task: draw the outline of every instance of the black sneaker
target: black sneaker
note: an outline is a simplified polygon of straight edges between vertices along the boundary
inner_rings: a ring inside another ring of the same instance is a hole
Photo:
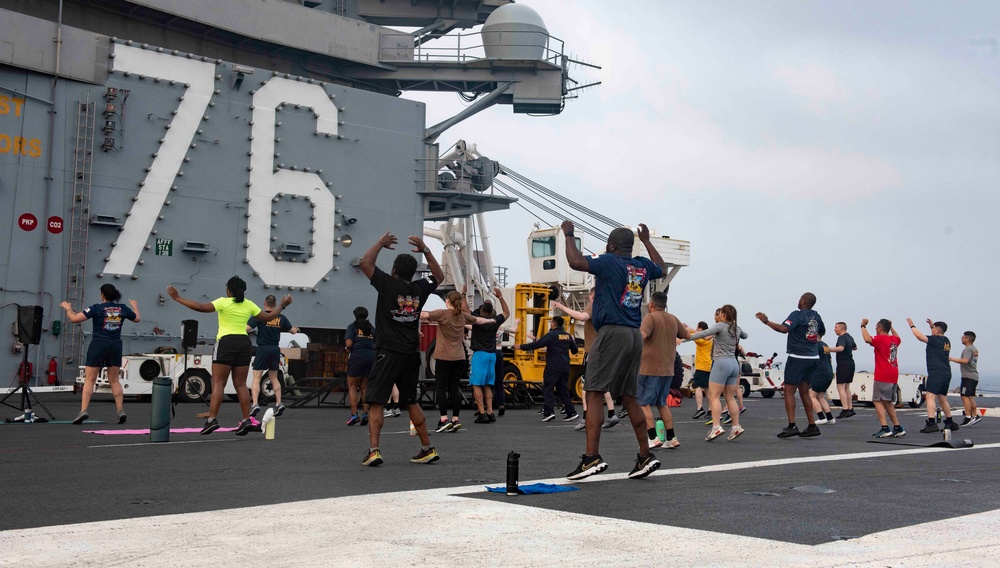
[[[452,423],[446,420],[439,422],[439,425],[435,431],[435,433],[441,433],[446,432],[452,429]]]
[[[564,419],[563,417],[562,421],[567,422],[574,421],[579,419],[579,414],[574,412],[571,415],[567,415]]]
[[[892,432],[892,437],[904,437],[906,434],[905,430],[900,426],[894,426]]]
[[[505,414],[505,406],[500,406],[497,413],[500,416],[504,416]]]
[[[360,422],[359,421],[360,426],[367,426],[369,421],[369,415],[366,411],[361,417]],[[277,416],[277,414],[274,415]]]
[[[376,450],[371,450],[366,454],[366,458],[362,461],[362,465],[366,466],[375,467],[379,466],[383,463],[383,459],[378,449],[374,449]]]
[[[924,428],[919,431],[922,433],[932,433],[939,432],[940,430],[936,423],[931,421],[926,423]]]
[[[846,412],[845,418],[847,418],[852,417],[856,415],[856,412],[852,409],[848,409]]]
[[[85,410],[80,412],[77,416],[71,423],[75,425],[79,425],[89,418],[89,413]]]
[[[628,478],[635,479],[644,478],[660,467],[661,463],[650,453],[645,456],[637,455],[637,460],[633,470],[629,473]]]
[[[120,410],[117,414],[117,424],[122,424],[126,423],[127,417],[127,416],[124,410]]]
[[[490,423],[490,421],[488,417],[485,413],[483,414],[479,414],[474,421],[474,423],[481,424],[486,424]]]
[[[788,438],[798,436],[800,433],[797,426],[786,426],[782,431],[777,434],[777,437],[782,438]]]
[[[692,417],[692,419],[696,420],[706,415],[706,411],[703,409],[699,408],[696,412]]]
[[[799,437],[813,437],[821,435],[821,432],[817,425],[813,424],[809,424],[805,430],[799,433]]]
[[[441,458],[434,447],[431,447],[426,450],[422,450],[415,456],[410,459],[411,463],[426,464],[431,463]]]
[[[599,454],[591,456],[582,455],[580,464],[572,471],[566,477],[571,480],[580,480],[601,472],[607,469],[608,464],[604,462],[600,455]]]
[[[547,422],[551,421],[555,419],[555,414],[550,414],[543,417],[541,421],[543,422]]]
[[[963,422],[959,425],[963,427],[968,425],[972,422],[972,418],[968,416],[966,416],[963,421]]]
[[[235,435],[240,436],[244,436],[253,430],[253,425],[250,417],[246,419],[241,421],[235,431]]]
[[[199,435],[206,435],[212,433],[220,427],[217,419],[213,418],[205,423]]]
[[[947,427],[952,431],[958,431],[960,428],[959,424],[958,424],[953,421],[949,421],[951,422],[946,422],[945,425]]]
[[[286,408],[285,407],[281,402],[274,407],[274,417],[278,417],[282,416]]]
[[[261,409],[259,405],[255,404],[254,404],[250,410],[250,416],[256,418]]]
[[[487,418],[488,418],[490,423],[493,423],[497,421],[496,417],[494,414],[490,413],[491,414],[487,414]]]

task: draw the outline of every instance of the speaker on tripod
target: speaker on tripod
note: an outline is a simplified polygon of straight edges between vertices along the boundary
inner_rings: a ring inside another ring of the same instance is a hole
[[[29,346],[40,344],[43,315],[43,308],[39,306],[18,306],[17,327],[17,334],[18,342],[24,344],[22,365],[19,374],[19,386],[0,399],[0,404],[23,411],[22,415],[13,421],[38,422],[45,422],[44,418],[35,416],[31,411],[32,403],[43,408],[52,420],[55,416],[44,406],[31,389],[29,384],[30,378],[28,356]],[[20,392],[20,403],[19,407],[6,402],[9,398]]]
[[[182,320],[182,348],[189,349],[197,346],[198,324],[198,320]]]
[[[43,309],[41,306],[18,306],[17,331],[18,341],[23,344],[27,344],[36,345],[40,343],[42,327]]]

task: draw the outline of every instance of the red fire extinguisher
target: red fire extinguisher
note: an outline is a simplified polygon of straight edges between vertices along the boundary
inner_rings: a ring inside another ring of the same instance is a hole
[[[47,374],[48,380],[48,385],[58,385],[59,383],[57,373],[57,369],[58,365],[55,356],[49,356],[49,362]]]

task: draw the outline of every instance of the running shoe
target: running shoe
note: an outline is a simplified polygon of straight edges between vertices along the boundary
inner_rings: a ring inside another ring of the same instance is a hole
[[[122,424],[126,423],[127,417],[127,416],[124,410],[120,410],[117,414],[117,424]]]
[[[262,423],[254,417],[252,415],[249,419],[251,423],[251,431],[256,432],[261,432],[263,431],[262,427]]]
[[[445,420],[440,422],[438,428],[434,431],[437,433],[441,433],[446,432],[452,429],[452,422]]]
[[[489,419],[486,414],[481,414],[474,419],[474,423],[481,424],[487,424],[490,422]]]
[[[970,426],[978,423],[982,421],[982,416],[974,416],[968,425]]]
[[[451,422],[451,426],[452,426],[448,431],[453,433],[458,431],[458,430],[462,428],[462,424],[459,422],[460,421],[456,419]]]
[[[972,422],[972,417],[966,416],[960,425],[962,427],[964,427],[968,425]]]
[[[648,440],[648,445],[650,449],[655,449],[663,446],[664,444],[658,437],[654,437],[654,438]]]
[[[394,417],[398,417],[401,416],[401,410],[397,407],[395,407],[392,412],[392,416]]]
[[[833,425],[831,424],[836,424],[836,418],[832,417],[828,419],[827,418],[827,423]]]
[[[900,426],[895,426],[892,431],[892,437],[904,437],[906,434],[905,430]]]
[[[492,413],[488,413],[487,416],[489,420],[490,423],[494,423],[497,421],[496,416]]]
[[[741,435],[746,431],[741,425],[735,425],[731,430],[730,434],[727,438],[728,441],[733,441],[737,439]]]
[[[740,409],[739,414],[741,414],[741,415],[748,409],[744,406],[741,406]]]
[[[571,480],[580,480],[595,474],[600,473],[607,469],[608,464],[604,462],[601,456],[598,454],[596,455],[582,455],[580,464],[570,473],[566,477]]]
[[[705,422],[704,424],[707,425],[711,425],[715,422],[714,421],[711,417],[709,412],[705,415],[709,417],[708,418]]]
[[[360,419],[357,414],[352,414],[350,418],[345,425],[350,426],[360,423]]]
[[[250,412],[250,416],[256,418],[257,414],[259,413],[261,409],[259,405],[255,404],[251,407]]]
[[[817,419],[815,423],[816,425],[820,425],[827,424],[828,421],[827,420],[825,417],[821,417]]]
[[[788,438],[800,435],[799,429],[794,425],[791,426],[786,426],[782,431],[777,434],[777,437],[782,438]]]
[[[705,441],[709,442],[725,434],[725,430],[720,426],[712,429],[706,437]]]
[[[631,479],[639,479],[647,476],[660,467],[661,463],[650,453],[645,456],[637,455],[637,460],[633,470],[627,475]]]
[[[369,421],[369,415],[366,411],[361,417],[360,422],[360,426],[367,426]]]
[[[411,463],[426,464],[431,463],[441,458],[434,447],[431,447],[426,450],[422,450],[415,456],[410,459]]]
[[[925,423],[925,427],[920,430],[921,433],[933,433],[938,432],[941,430],[934,421],[929,421]]]
[[[79,425],[89,418],[89,414],[86,410],[82,410],[72,422],[75,425]]]
[[[675,449],[679,447],[680,443],[676,436],[664,443],[664,447],[668,449]]]
[[[602,429],[610,429],[619,424],[620,420],[618,416],[613,414],[609,417],[608,417],[602,426]]]
[[[958,431],[960,428],[959,424],[958,424],[953,421],[945,421],[945,426],[949,428],[952,431]]]
[[[799,437],[813,437],[821,435],[820,429],[814,424],[809,424],[806,429],[799,433]]]
[[[574,426],[574,430],[576,431],[580,431],[585,430],[586,426],[586,422],[584,419],[580,419],[576,425]]]
[[[628,412],[626,409],[622,408],[618,413],[617,415],[619,419],[623,419],[628,416]]]
[[[573,421],[579,419],[579,414],[574,412],[571,415],[567,415],[564,419],[563,417],[562,421],[567,422]]]
[[[384,464],[380,451],[377,449],[369,451],[366,455],[366,458],[362,461],[362,465],[367,466],[375,467],[381,465],[383,462]]]
[[[505,406],[503,406],[501,405],[498,409],[498,410],[497,414],[500,416],[504,416],[505,414]]]
[[[393,415],[393,411],[390,409],[386,408],[383,412],[383,417],[392,417]]]
[[[253,425],[251,422],[251,417],[241,421],[235,431],[235,435],[239,436],[243,436],[247,435],[251,430],[252,432]]]
[[[550,415],[546,415],[540,420],[543,422],[547,422],[551,421],[555,419],[555,414],[548,414]]]
[[[854,415],[855,414],[853,410],[848,409],[844,409],[835,417],[838,419],[843,419],[848,418]]]
[[[217,418],[212,418],[211,420],[207,421],[200,432],[200,435],[206,435],[212,433],[220,427]]]
[[[892,432],[888,426],[885,426],[871,436],[877,438],[885,438],[892,437]]]
[[[852,409],[848,409],[846,412],[848,413],[843,417],[846,418],[852,417],[856,415],[856,412]]]
[[[282,403],[278,403],[274,408],[274,417],[281,417],[285,410],[285,407]]]
[[[727,413],[722,418],[721,422],[723,425],[727,425],[732,423],[732,416]]]
[[[692,417],[692,419],[696,420],[706,415],[706,411],[701,408],[700,407]]]

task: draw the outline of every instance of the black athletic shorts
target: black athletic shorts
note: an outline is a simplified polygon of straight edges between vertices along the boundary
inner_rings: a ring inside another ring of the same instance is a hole
[[[375,360],[375,352],[370,350],[366,350],[358,352],[353,352],[349,357],[347,365],[347,373],[348,377],[368,377],[371,373],[372,367]]]
[[[849,359],[851,360],[838,361],[836,369],[836,384],[852,384],[856,367],[854,359]]]
[[[95,338],[91,342],[86,355],[85,366],[90,367],[104,368],[109,367],[120,367],[122,362],[122,341],[119,339],[105,339]]]
[[[253,358],[252,369],[256,371],[275,371],[279,370],[281,361],[281,354],[279,346],[258,346],[256,354]]]
[[[963,377],[961,378],[960,393],[961,396],[974,397],[978,388],[979,381],[976,379],[972,379]]]
[[[372,367],[364,403],[384,405],[389,401],[394,385],[398,387],[400,397],[399,404],[402,409],[416,402],[416,392],[421,362],[420,354],[416,352],[407,354],[384,350],[378,353]]]
[[[818,366],[819,359],[805,359],[788,356],[786,363],[784,377],[784,385],[797,386],[801,383],[810,384]]]
[[[693,386],[696,388],[709,389],[709,383],[710,371],[699,370],[695,370],[693,376]]]
[[[933,376],[927,376],[925,383],[925,389],[927,393],[938,395],[947,395],[950,384],[950,377],[935,375]]]
[[[235,367],[249,367],[252,356],[252,343],[248,335],[240,335],[235,334],[223,336],[217,340],[213,354],[213,363]]]

